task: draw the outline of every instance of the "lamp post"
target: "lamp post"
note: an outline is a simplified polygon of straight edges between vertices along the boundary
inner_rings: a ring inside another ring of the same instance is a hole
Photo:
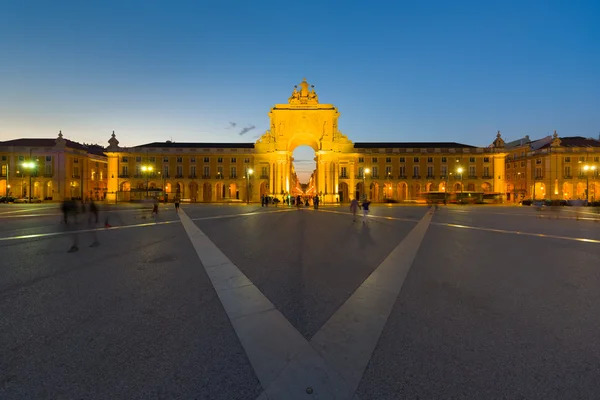
[[[250,195],[249,188],[249,183],[250,175],[254,174],[252,169],[247,169],[246,174],[246,181],[247,185],[246,186],[246,192],[247,204],[249,204]]]
[[[25,162],[21,165],[24,169],[29,171],[29,189],[28,194],[29,194],[28,198],[28,202],[31,203],[31,197],[32,199],[31,193],[32,175],[33,169],[37,168],[36,167],[36,165],[34,162],[30,161],[29,162]]]
[[[163,196],[163,200],[164,202],[165,194],[164,179],[164,175],[160,173],[162,172],[160,171],[158,171],[158,175],[160,176],[161,180],[161,191]]]
[[[589,166],[591,165],[585,165],[584,164],[583,169],[586,173],[586,205],[590,206],[589,205],[589,173],[590,171],[594,171],[596,170],[596,166],[595,165]]]
[[[363,174],[363,184],[364,196],[365,200],[368,200],[367,192],[366,187],[366,175],[370,173],[370,169],[369,168],[365,168]]]
[[[153,170],[153,166],[148,165],[148,166],[145,165],[141,167],[141,169],[144,173],[146,176],[146,198],[150,197],[149,196],[149,175]]]
[[[7,199],[9,195],[9,190],[10,186],[9,181],[9,165],[7,162],[6,167],[6,195]]]
[[[458,167],[457,169],[457,173],[460,174],[461,188],[461,193],[463,193],[463,173],[464,169],[462,167]]]

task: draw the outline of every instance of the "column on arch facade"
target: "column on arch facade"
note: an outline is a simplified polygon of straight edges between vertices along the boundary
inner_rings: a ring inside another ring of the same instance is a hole
[[[334,198],[337,198],[339,195],[339,169],[340,169],[339,165],[339,161],[336,161],[334,164]]]
[[[322,158],[322,155],[319,155],[319,159],[317,163],[318,172],[317,187],[317,193],[318,195],[325,194],[325,187],[324,182],[325,184],[325,164]]]
[[[349,188],[348,193],[349,200],[355,198],[356,192],[355,171],[355,166],[354,161],[350,161],[349,166],[348,172],[350,180]]]

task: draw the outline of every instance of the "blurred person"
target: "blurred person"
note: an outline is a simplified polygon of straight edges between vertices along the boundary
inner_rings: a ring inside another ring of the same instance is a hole
[[[365,197],[362,203],[363,215],[363,224],[366,223],[368,214],[369,212],[369,205],[372,203],[366,199]]]
[[[90,247],[97,247],[99,244],[96,231],[96,227],[99,221],[99,211],[97,206],[93,199],[89,199],[88,218],[88,228],[91,229],[93,241]]]
[[[350,211],[352,212],[353,216],[353,222],[356,222],[356,214],[358,210],[359,206],[359,204],[356,198],[353,198],[350,204]]]
[[[70,253],[78,251],[78,239],[76,231],[78,222],[77,218],[78,212],[78,206],[74,199],[70,199],[68,200],[64,200],[62,204],[61,209],[63,213],[63,221],[65,224],[65,230],[73,232],[72,239],[72,245],[68,251]]]

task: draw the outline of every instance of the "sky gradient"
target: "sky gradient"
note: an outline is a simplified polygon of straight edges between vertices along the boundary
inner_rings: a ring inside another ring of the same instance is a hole
[[[600,2],[595,1],[383,2],[364,2],[204,1],[186,2],[109,0],[101,2],[7,0],[0,5],[0,141],[20,137],[55,137],[59,129],[68,139],[105,145],[114,129],[122,145],[129,146],[154,141],[253,141],[269,127],[267,112],[274,104],[286,102],[294,86],[305,77],[314,85],[321,103],[334,103],[341,112],[339,128],[353,141],[456,141],[481,146],[489,145],[499,129],[507,141],[526,135],[539,138],[556,130],[563,136],[599,137],[600,129]]]

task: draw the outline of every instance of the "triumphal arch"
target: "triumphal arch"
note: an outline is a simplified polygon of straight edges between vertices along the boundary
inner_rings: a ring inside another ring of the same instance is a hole
[[[316,170],[310,183],[312,192],[321,196],[327,202],[336,201],[339,191],[340,170],[353,171],[356,156],[353,143],[338,130],[338,119],[340,114],[337,108],[331,104],[320,104],[313,85],[309,85],[305,78],[299,85],[295,86],[287,104],[277,104],[269,111],[270,129],[255,143],[255,169],[269,179],[269,192],[276,196],[292,192],[296,177],[294,173],[292,152],[299,146],[308,145],[315,151]],[[354,174],[349,174],[350,187],[354,187]]]

